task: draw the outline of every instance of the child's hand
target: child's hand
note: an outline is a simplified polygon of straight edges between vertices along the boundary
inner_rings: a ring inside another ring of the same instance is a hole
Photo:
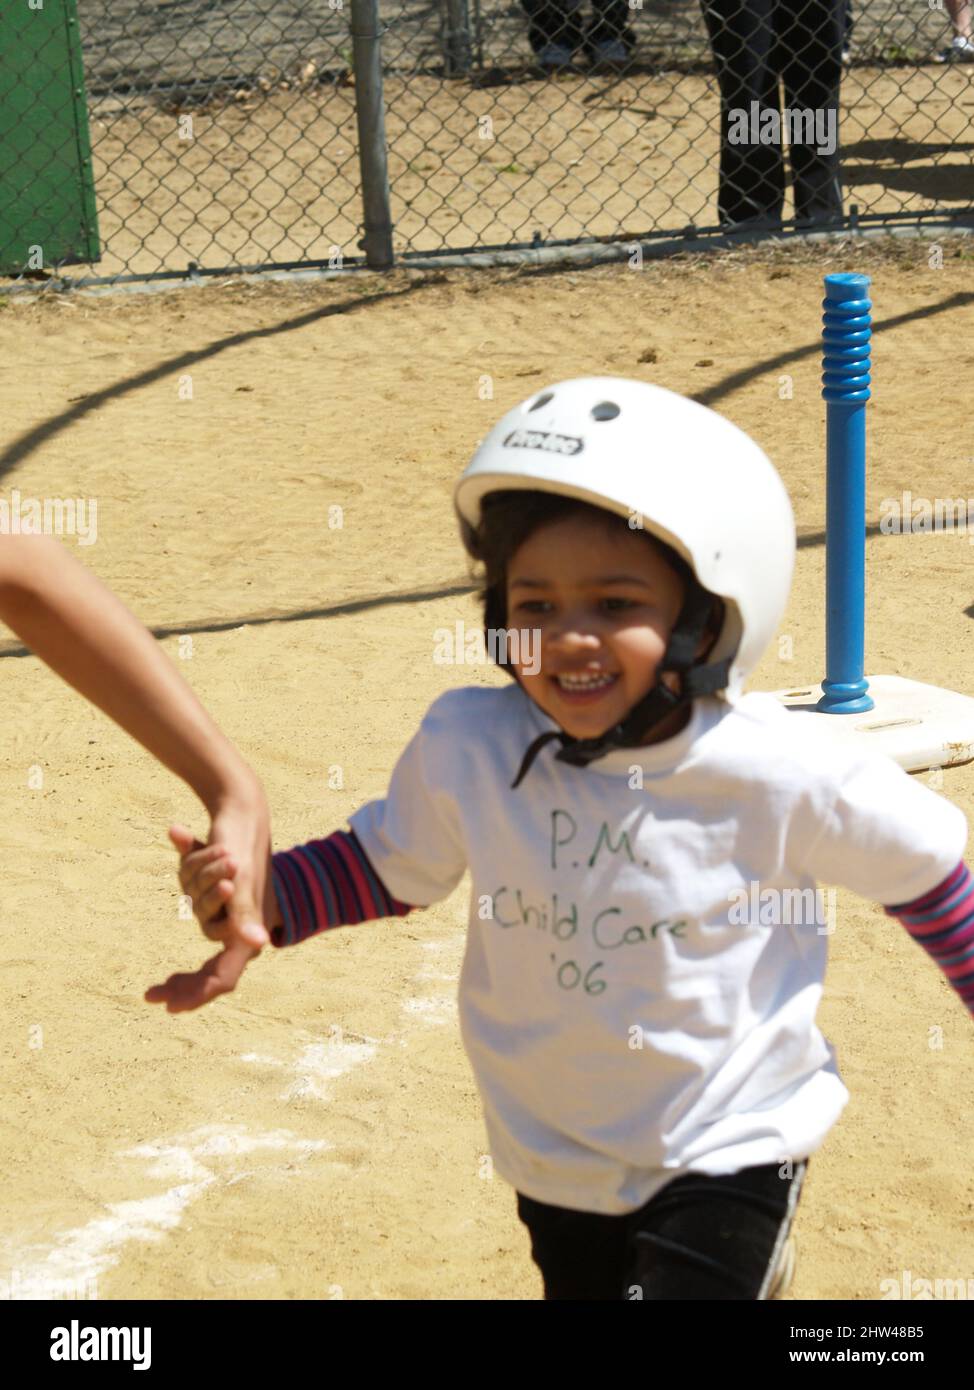
[[[180,884],[192,900],[194,911],[207,937],[223,943],[223,950],[194,973],[172,975],[164,984],[151,987],[144,996],[148,1003],[165,1003],[169,1012],[193,1010],[234,989],[246,965],[270,940],[262,919],[266,896],[270,894],[270,831],[266,804],[261,804],[227,802],[214,812],[208,846],[197,840],[183,826],[172,826],[169,837],[181,855]]]
[[[151,987],[146,991],[145,1000],[150,1003],[166,1003],[167,1012],[174,1013],[194,1010],[223,994],[233,990],[250,959],[259,954],[259,950],[238,942],[228,945],[216,955],[212,957],[196,972],[173,974],[162,984]]]
[[[193,837],[183,826],[175,825],[170,828],[170,838],[180,855],[179,880],[184,894],[190,898],[194,915],[208,939],[226,944],[236,934],[239,939],[256,947],[267,943],[267,935],[261,926],[262,936],[250,936],[261,915],[254,905],[254,888],[241,881],[239,866],[236,858],[225,843],[213,840],[205,845]]]

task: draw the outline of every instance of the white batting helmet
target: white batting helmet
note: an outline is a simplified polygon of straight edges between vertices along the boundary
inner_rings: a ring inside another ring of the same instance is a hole
[[[480,522],[482,497],[497,490],[532,489],[577,498],[629,518],[640,517],[643,528],[674,549],[688,563],[702,588],[724,600],[726,616],[707,663],[729,662],[723,696],[734,701],[776,630],[788,602],[795,557],[795,525],[788,494],[771,461],[747,434],[711,409],[656,385],[617,377],[588,377],[564,381],[542,389],[510,410],[481,442],[455,488],[454,501],[465,546],[473,553],[472,534]]]

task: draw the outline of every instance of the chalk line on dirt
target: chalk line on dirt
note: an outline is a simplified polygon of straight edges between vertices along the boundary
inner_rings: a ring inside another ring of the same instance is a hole
[[[145,1143],[119,1153],[117,1157],[149,1159],[148,1178],[173,1184],[164,1191],[148,1197],[108,1204],[104,1215],[59,1234],[50,1245],[34,1243],[17,1248],[5,1241],[4,1262],[10,1271],[9,1279],[0,1278],[0,1299],[33,1300],[97,1296],[97,1279],[118,1264],[123,1248],[133,1241],[158,1241],[180,1224],[185,1209],[213,1184],[229,1180],[200,1160],[232,1160],[261,1150],[306,1156],[332,1146],[325,1141],[299,1139],[287,1130],[251,1133],[242,1125],[208,1125],[178,1136]]]

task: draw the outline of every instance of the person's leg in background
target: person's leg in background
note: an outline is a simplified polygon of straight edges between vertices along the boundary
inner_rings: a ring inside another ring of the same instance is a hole
[[[585,32],[580,13],[581,0],[520,0],[528,21],[528,37],[532,49],[542,66],[553,69],[570,64],[572,56],[584,46]]]
[[[632,16],[626,0],[592,0],[592,15],[586,34],[585,46],[594,67],[617,68],[625,67],[634,52],[636,41],[636,35],[629,22]]]
[[[628,1217],[631,1254],[624,1296],[630,1300],[765,1300],[774,1292],[775,1275],[781,1263],[807,1167],[806,1159],[789,1164],[772,1164],[745,1169],[721,1178],[691,1172],[673,1181],[639,1211]]]
[[[774,0],[701,0],[701,8],[710,38],[720,92],[720,162],[718,212],[721,226],[755,221],[773,226],[780,218],[784,195],[784,168],[781,144],[754,142],[739,143],[732,140],[731,113],[745,112],[750,132],[752,101],[759,115],[766,110],[779,111],[778,75],[773,63],[774,34],[773,21]]]
[[[972,14],[970,0],[947,0],[947,8],[953,32],[952,43],[935,57],[938,62],[974,62],[974,38],[972,38]]]
[[[842,218],[843,206],[840,172],[839,107],[846,0],[804,0],[798,5],[780,3],[776,10],[776,25],[786,108],[812,112],[812,140],[790,145],[790,157],[794,180],[795,217],[798,221],[810,224]]]
[[[610,1216],[572,1210],[538,1202],[517,1193],[517,1213],[530,1232],[532,1258],[542,1273],[545,1301],[619,1301],[622,1297],[627,1254],[627,1216]]]

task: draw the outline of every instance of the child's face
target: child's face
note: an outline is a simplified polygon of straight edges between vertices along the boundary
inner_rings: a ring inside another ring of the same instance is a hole
[[[576,514],[542,526],[521,545],[512,558],[507,570],[507,624],[510,629],[538,629],[539,661],[512,663],[520,683],[537,705],[575,739],[598,737],[619,722],[656,683],[656,672],[683,601],[685,584],[641,532],[621,526],[610,530],[596,518]],[[656,727],[644,742],[657,742],[674,734],[687,722],[690,712],[685,707]],[[565,676],[598,676],[597,686],[567,688]],[[677,690],[675,676],[666,675],[665,682]]]

